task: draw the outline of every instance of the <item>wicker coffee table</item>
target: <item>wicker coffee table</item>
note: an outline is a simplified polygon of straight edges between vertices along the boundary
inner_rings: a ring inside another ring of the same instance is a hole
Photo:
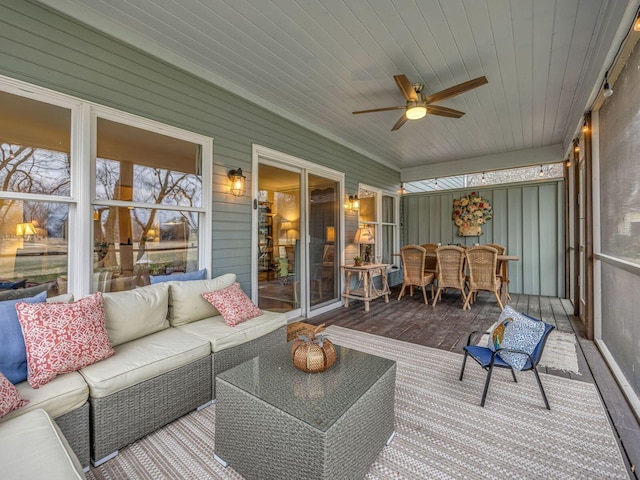
[[[312,374],[304,373],[293,366],[290,354],[291,343],[275,348],[216,376],[215,457],[221,464],[231,466],[248,479],[356,479],[364,477],[377,456],[391,438],[394,430],[394,400],[396,365],[393,361],[336,345],[338,358],[335,364],[325,372]]]

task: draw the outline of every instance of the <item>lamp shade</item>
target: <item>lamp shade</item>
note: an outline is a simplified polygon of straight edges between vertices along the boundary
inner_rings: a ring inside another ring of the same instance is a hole
[[[327,226],[326,229],[326,242],[335,242],[335,227],[333,226]]]
[[[36,233],[34,226],[31,222],[28,222],[24,223],[18,223],[16,226],[16,235],[19,236],[31,235],[35,235]]]
[[[355,238],[355,243],[362,244],[371,244],[375,243],[374,233],[372,228],[358,228]]]

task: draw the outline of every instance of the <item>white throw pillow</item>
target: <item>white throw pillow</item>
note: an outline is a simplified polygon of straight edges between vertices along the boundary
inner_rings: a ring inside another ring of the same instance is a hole
[[[166,282],[158,284],[146,286],[132,290],[120,292],[103,293],[106,326],[111,346],[116,346],[127,342],[165,329],[170,326],[167,317],[168,310],[169,288]]]

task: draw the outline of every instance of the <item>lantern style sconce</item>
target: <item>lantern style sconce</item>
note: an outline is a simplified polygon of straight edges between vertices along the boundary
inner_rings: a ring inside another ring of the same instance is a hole
[[[240,196],[244,195],[246,190],[245,183],[246,177],[244,176],[241,168],[237,168],[239,169],[229,171],[228,176],[231,182],[230,193],[236,196]]]
[[[360,206],[360,201],[358,197],[358,195],[350,195],[349,198],[349,206],[352,211],[354,211],[359,210]]]

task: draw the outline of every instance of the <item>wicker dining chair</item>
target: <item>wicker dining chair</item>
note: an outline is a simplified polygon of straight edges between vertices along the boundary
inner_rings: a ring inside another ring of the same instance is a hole
[[[437,301],[441,296],[443,290],[449,288],[460,290],[464,306],[468,298],[465,291],[465,249],[455,246],[442,246],[437,248],[436,252],[437,266],[437,290],[432,305],[435,306]]]
[[[507,262],[498,260],[496,268],[496,275],[500,276],[501,281],[504,279],[505,275],[503,270],[508,268]],[[505,255],[506,247],[502,245],[498,244],[490,243],[485,245],[496,249],[499,255]],[[505,287],[505,285],[501,285],[501,289]],[[510,299],[510,296],[507,296],[507,299]]]
[[[408,245],[401,248],[401,254],[403,266],[403,279],[402,288],[398,297],[398,301],[402,298],[405,292],[405,288],[408,286],[410,290],[410,295],[413,296],[413,286],[421,287],[424,299],[424,303],[428,305],[427,295],[425,287],[431,285],[432,298],[434,295],[434,288],[433,283],[434,277],[434,273],[424,273],[425,265],[426,251],[423,247],[416,245]]]
[[[427,243],[420,245],[426,250],[425,267],[425,273],[432,273],[435,275],[437,272],[437,260],[435,254],[436,250],[439,246],[435,243]]]
[[[500,298],[501,279],[496,273],[498,253],[496,249],[488,246],[476,246],[467,249],[466,255],[469,273],[468,277],[469,292],[463,308],[470,308],[470,302],[475,298],[475,294],[480,291],[488,291],[494,294],[501,310],[504,308]]]

